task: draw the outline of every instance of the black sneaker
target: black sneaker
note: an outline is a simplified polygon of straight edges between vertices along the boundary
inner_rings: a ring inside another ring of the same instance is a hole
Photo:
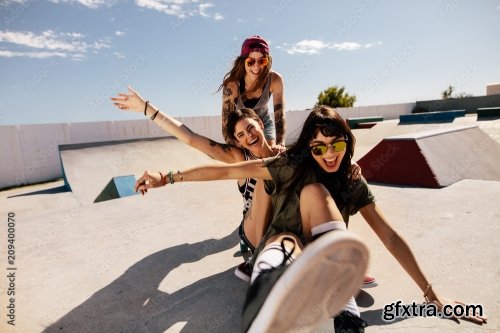
[[[355,315],[348,311],[344,310],[334,317],[334,323],[335,333],[364,333],[364,328],[367,327],[367,323],[361,318]]]
[[[252,272],[252,266],[250,262],[250,260],[247,261],[242,263],[236,267],[235,272],[234,272],[237,277],[248,283],[249,283],[251,278]]]
[[[324,320],[331,318],[343,309],[349,298],[357,292],[362,282],[368,263],[368,251],[366,247],[356,236],[344,231],[333,231],[325,234],[307,246],[301,255],[290,265],[284,264],[289,257],[282,243],[282,249],[285,254],[285,260],[280,266],[263,271],[249,287],[243,311],[242,326],[242,331],[251,333],[310,332]]]

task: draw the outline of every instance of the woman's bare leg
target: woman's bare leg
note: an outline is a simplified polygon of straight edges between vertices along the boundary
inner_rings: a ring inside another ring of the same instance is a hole
[[[322,184],[316,183],[307,185],[304,187],[300,195],[300,210],[302,221],[304,235],[309,239],[312,239],[311,231],[314,227],[328,222],[337,221],[343,221],[343,218],[334,200],[327,189]]]
[[[254,247],[256,247],[262,239],[267,229],[271,212],[271,201],[270,196],[265,192],[263,180],[258,179],[254,189],[252,203],[245,217],[243,224],[245,235]]]

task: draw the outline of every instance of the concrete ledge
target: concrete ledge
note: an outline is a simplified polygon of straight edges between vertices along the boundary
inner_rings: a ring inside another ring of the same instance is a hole
[[[351,118],[347,118],[346,121],[349,127],[352,129],[360,128],[359,125],[365,123],[371,123],[376,122],[383,121],[384,118],[381,116],[373,116],[371,117],[361,117]]]
[[[444,122],[451,122],[457,117],[464,117],[466,112],[465,110],[452,110],[450,111],[440,111],[432,112],[416,113],[408,115],[400,115],[399,120],[400,118],[400,124],[410,124],[421,123]]]
[[[486,108],[477,108],[477,118],[480,119],[489,118],[493,118],[500,117],[500,107],[490,107]]]
[[[357,125],[357,129],[369,129],[373,127],[378,123],[376,122],[369,122],[365,123],[361,123]]]

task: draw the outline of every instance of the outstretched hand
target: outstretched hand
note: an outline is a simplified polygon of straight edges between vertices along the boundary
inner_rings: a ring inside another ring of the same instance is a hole
[[[286,147],[280,144],[276,144],[272,146],[271,145],[271,150],[277,155],[285,152],[287,149]]]
[[[134,186],[134,191],[136,192],[140,191],[143,196],[146,192],[147,194],[148,189],[153,188],[161,187],[166,185],[166,182],[164,177],[161,172],[157,172],[145,171],[142,177],[139,178],[136,182]]]
[[[474,306],[468,305],[460,301],[454,301],[447,298],[437,296],[434,300],[428,300],[428,304],[434,304],[437,308],[438,311],[443,312],[445,305],[447,308],[447,313],[444,313],[445,315],[452,314],[451,319],[460,320],[458,319],[469,321],[481,325],[487,323],[487,317],[480,313],[480,309],[483,307],[478,306]],[[452,310],[456,308],[459,308],[464,311],[454,311]],[[463,313],[460,315],[456,315],[458,313]],[[458,312],[454,314],[453,312]]]
[[[122,110],[127,110],[135,112],[144,112],[145,104],[146,102],[144,98],[134,90],[133,90],[131,86],[128,86],[129,93],[127,94],[123,93],[119,93],[117,97],[110,97],[116,107]]]
[[[356,163],[352,163],[351,168],[352,178],[353,180],[357,180],[361,178],[361,167]]]

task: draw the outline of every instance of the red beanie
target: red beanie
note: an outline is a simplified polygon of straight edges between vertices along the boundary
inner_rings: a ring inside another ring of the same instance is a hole
[[[241,50],[241,56],[245,56],[252,52],[260,52],[264,54],[269,54],[269,47],[267,42],[261,37],[257,35],[256,35],[249,37],[243,42]]]

